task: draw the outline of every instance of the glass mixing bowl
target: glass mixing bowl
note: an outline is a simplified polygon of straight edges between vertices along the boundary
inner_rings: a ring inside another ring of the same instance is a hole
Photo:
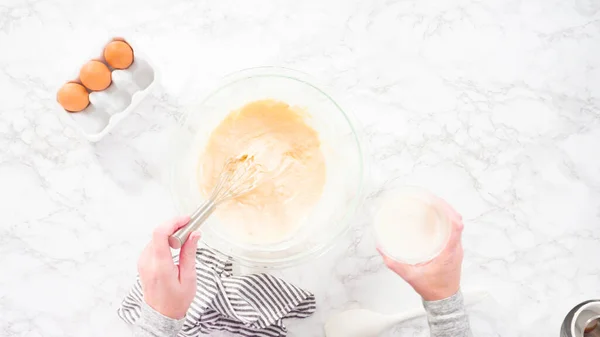
[[[263,67],[244,70],[225,77],[217,88],[201,101],[191,104],[185,110],[185,117],[172,138],[171,149],[173,157],[171,176],[171,191],[181,214],[190,214],[205,200],[198,188],[198,163],[211,132],[231,111],[236,110],[250,102],[265,99],[276,99],[301,108],[309,114],[304,121],[318,131],[326,163],[327,177],[321,198],[309,213],[301,219],[299,229],[283,241],[266,245],[249,244],[235,241],[220,229],[220,220],[215,213],[202,227],[203,243],[232,257],[239,263],[251,267],[269,267],[276,268],[294,265],[325,252],[348,227],[362,199],[363,175],[363,154],[361,143],[350,118],[332,98],[315,85],[308,75],[294,70],[272,67]]]

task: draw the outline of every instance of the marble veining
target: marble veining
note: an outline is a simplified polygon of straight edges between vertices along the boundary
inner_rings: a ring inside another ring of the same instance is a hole
[[[600,297],[600,160],[600,1],[596,0],[425,0],[235,1],[149,0],[145,1],[3,0],[0,11],[0,336],[125,336],[130,333],[114,312],[135,276],[137,257],[155,225],[174,214],[166,177],[169,134],[188,100],[205,93],[222,74],[257,65],[284,66],[308,72],[327,85],[343,106],[354,114],[368,149],[369,175],[365,201],[350,230],[329,253],[308,264],[274,273],[316,293],[320,310],[308,320],[289,322],[291,336],[321,337],[324,320],[332,313],[355,305],[390,313],[420,305],[418,298],[405,283],[385,269],[376,253],[370,225],[374,209],[386,191],[407,183],[425,186],[451,202],[465,217],[463,290],[488,289],[493,297],[470,310],[476,336],[556,336],[565,313],[579,301]],[[113,35],[127,36],[152,58],[160,74],[160,87],[100,143],[88,143],[60,119],[54,93],[64,80],[70,78],[93,49]],[[396,327],[388,336],[428,336],[424,317]]]

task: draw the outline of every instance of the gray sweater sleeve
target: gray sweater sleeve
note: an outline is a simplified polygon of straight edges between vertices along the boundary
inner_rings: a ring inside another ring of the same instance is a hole
[[[136,322],[133,332],[133,337],[176,337],[178,333],[182,328],[185,318],[178,320],[167,317],[159,313],[143,302],[141,309],[141,316]]]
[[[445,299],[437,301],[423,301],[424,306],[427,313],[430,330],[432,337],[468,337],[472,336],[468,318],[465,310],[462,293],[459,291],[457,294]]]

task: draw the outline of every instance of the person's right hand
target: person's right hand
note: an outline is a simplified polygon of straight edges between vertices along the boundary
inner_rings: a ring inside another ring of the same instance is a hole
[[[195,262],[197,243],[200,237],[199,232],[193,232],[181,248],[178,266],[174,264],[168,242],[168,237],[189,222],[189,217],[179,217],[165,223],[154,230],[152,240],[146,247],[139,258],[138,269],[143,292],[144,300],[152,309],[167,317],[174,319],[183,319],[195,295],[196,289],[196,277]]]
[[[446,246],[442,252],[436,257],[430,261],[422,264],[412,265],[398,262],[387,256],[379,249],[378,250],[383,257],[387,267],[396,273],[412,286],[415,291],[426,301],[433,301],[445,299],[457,293],[460,287],[461,270],[463,258],[463,250],[461,242],[461,237],[464,226],[462,222],[462,218],[451,206],[441,199],[438,199],[440,206],[447,214],[452,226],[450,237]]]

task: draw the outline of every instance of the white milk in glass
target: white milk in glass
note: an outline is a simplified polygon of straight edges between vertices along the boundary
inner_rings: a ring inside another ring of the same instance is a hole
[[[402,263],[416,264],[426,262],[437,256],[445,247],[449,238],[451,226],[448,216],[440,205],[438,199],[425,189],[414,187],[405,187],[387,195],[375,217],[374,228],[379,247],[387,256]]]

